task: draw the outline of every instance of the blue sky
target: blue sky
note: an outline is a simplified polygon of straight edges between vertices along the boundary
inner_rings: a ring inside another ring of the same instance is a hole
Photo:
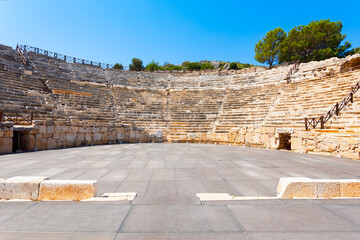
[[[30,45],[71,56],[108,63],[119,62],[127,66],[133,57],[141,58],[145,64],[153,60],[162,64],[166,61],[175,64],[179,64],[186,60],[194,61],[207,60],[238,61],[246,63],[258,64],[254,59],[254,44],[270,30],[281,26],[286,32],[295,26],[307,24],[313,20],[326,19],[333,21],[343,21],[343,32],[354,47],[360,47],[360,22],[357,12],[360,7],[360,0],[336,1],[311,1],[307,0],[297,1],[241,1],[231,0],[227,1],[197,0],[53,0],[0,0],[0,43],[14,47],[17,43]]]

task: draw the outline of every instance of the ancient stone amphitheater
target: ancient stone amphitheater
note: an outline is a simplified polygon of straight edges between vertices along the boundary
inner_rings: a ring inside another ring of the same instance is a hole
[[[10,47],[0,45],[0,77],[1,81],[0,94],[0,153],[6,153],[112,143],[161,142],[188,142],[245,145],[276,149],[285,149],[299,152],[324,154],[359,159],[360,145],[360,98],[353,88],[360,81],[360,54],[343,59],[334,58],[319,62],[311,62],[306,64],[282,66],[268,70],[264,68],[255,68],[233,72],[152,72],[136,72],[115,70],[80,64],[69,63],[32,52],[23,52],[27,62],[25,66],[18,52]],[[319,123],[315,129],[309,123],[305,130],[305,117],[319,119],[353,91],[351,101],[326,122],[322,129]]]

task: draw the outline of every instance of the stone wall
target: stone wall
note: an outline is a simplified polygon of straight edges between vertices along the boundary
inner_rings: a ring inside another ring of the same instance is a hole
[[[13,140],[12,141],[13,135],[13,124],[9,123],[1,123],[0,121],[0,154],[12,153],[10,152],[12,152]]]
[[[291,66],[281,66],[273,69],[255,68],[244,71],[234,72],[181,73],[157,73],[122,71],[69,63],[33,53],[25,53],[30,66],[23,66],[20,58],[12,48],[0,45],[0,64],[5,64],[7,70],[0,70],[0,75],[3,85],[0,89],[0,110],[7,112],[34,113],[36,120],[31,128],[24,128],[2,124],[0,132],[0,153],[12,152],[12,131],[24,133],[20,136],[27,147],[23,150],[45,149],[124,142],[184,142],[236,144],[278,149],[289,149],[300,152],[308,152],[359,159],[359,122],[357,118],[360,108],[360,92],[354,96],[355,103],[346,107],[339,116],[333,118],[325,125],[330,129],[304,131],[304,117],[318,117],[325,113],[329,108],[348,94],[352,86],[360,79],[360,54],[342,59],[334,58],[323,61],[301,64],[297,72],[290,77],[291,83],[287,85],[285,78]]]
[[[33,145],[36,150],[53,149],[58,148],[83,146],[104,144],[148,142],[162,142],[162,137],[154,134],[148,134],[144,131],[133,126],[125,126],[119,123],[103,123],[87,121],[35,121],[35,124],[31,133],[34,135],[34,141]]]

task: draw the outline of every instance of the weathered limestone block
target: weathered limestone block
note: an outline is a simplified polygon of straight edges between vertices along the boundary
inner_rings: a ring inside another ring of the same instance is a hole
[[[207,135],[207,141],[208,141],[212,142],[216,140],[216,133],[208,132]]]
[[[275,128],[273,127],[263,127],[262,129],[262,133],[270,134],[274,134],[275,132]]]
[[[279,146],[279,139],[275,137],[271,137],[270,140],[270,148],[273,149],[277,149]]]
[[[52,134],[54,131],[54,126],[48,126],[47,128],[47,132],[48,134]]]
[[[291,137],[291,150],[301,150],[303,149],[302,138],[297,138]]]
[[[42,125],[40,125],[39,128],[39,132],[40,134],[44,134],[48,131],[47,130],[46,126]]]
[[[229,132],[229,142],[235,142],[236,138],[238,134],[238,131],[240,130],[236,129],[231,129]]]
[[[47,149],[53,149],[57,148],[57,144],[56,140],[49,138],[47,140]]]
[[[341,155],[343,157],[352,159],[356,160],[360,160],[360,153],[358,152],[342,152]]]
[[[349,197],[360,197],[360,180],[354,179],[315,179],[303,178],[280,178],[277,190],[279,198],[288,199],[305,197],[316,198],[326,198]]]
[[[360,180],[352,179],[345,179],[347,180],[342,180],[339,182],[340,186],[340,196],[343,197],[360,197]]]
[[[317,197],[320,198],[329,198],[340,197],[340,185],[339,181],[335,180],[325,179],[319,179],[321,180],[316,180],[318,183],[318,193]]]
[[[83,133],[79,133],[77,136],[77,137],[76,141],[79,142],[85,141],[85,134]]]
[[[308,138],[308,131],[296,131],[296,133],[297,137],[301,138],[305,139],[303,138]]]
[[[79,128],[75,126],[71,126],[70,128],[69,126],[69,132],[72,133],[77,133],[79,129]]]
[[[66,141],[69,142],[75,142],[75,140],[77,136],[77,134],[75,133],[70,132],[66,134]]]
[[[93,180],[46,180],[41,183],[39,193],[39,200],[67,200],[78,201],[91,198],[96,196],[97,186],[97,181]]]
[[[342,151],[346,151],[350,149],[350,148],[349,144],[345,142],[341,142],[340,145],[340,150]]]
[[[116,141],[117,137],[117,133],[115,129],[111,129],[109,136],[109,140],[113,142]]]
[[[318,188],[318,184],[310,179],[306,178],[282,178],[279,180],[278,191],[278,197],[283,199],[304,198],[304,197],[311,198],[317,198]]]
[[[94,139],[92,139],[92,134],[91,133],[87,133],[86,132],[85,137],[86,142],[90,142]]]
[[[91,129],[91,132],[95,133],[99,133],[100,132],[100,128],[96,127],[95,127]]]
[[[103,134],[101,133],[94,133],[93,138],[94,141],[101,141],[103,138]]]
[[[12,138],[13,136],[13,130],[7,129],[4,134],[4,138]]]
[[[43,150],[47,149],[47,139],[45,138],[36,138],[35,141],[35,147],[39,150]]]
[[[109,133],[108,132],[104,132],[102,135],[102,139],[103,137],[102,142],[104,143],[108,143],[109,141]]]
[[[12,138],[0,138],[0,154],[3,154],[12,153],[12,150],[13,142]]]
[[[39,187],[41,183],[42,182],[49,178],[45,177],[22,176],[19,176],[7,179],[0,182],[0,199],[25,199],[38,200]]]

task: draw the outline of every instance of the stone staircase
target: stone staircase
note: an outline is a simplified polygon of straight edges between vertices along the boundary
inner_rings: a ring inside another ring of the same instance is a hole
[[[0,109],[7,113],[24,113],[28,114],[33,113],[35,119],[43,119],[49,117],[50,112],[52,111],[53,105],[46,102],[44,96],[42,92],[43,87],[41,83],[37,80],[32,77],[20,74],[16,72],[0,70],[0,79],[1,83],[0,92]]]
[[[273,85],[267,85],[260,87],[245,88],[237,90],[229,90],[227,94],[227,98],[224,104],[223,109],[221,113],[219,113],[219,123],[215,127],[215,133],[228,133],[231,128],[237,127],[248,126],[261,125],[271,106],[279,94],[279,85]]]
[[[116,118],[123,124],[128,125],[133,125],[139,128],[146,129],[148,133],[155,134],[159,131],[163,131],[166,132],[167,122],[167,94],[165,90],[151,89],[140,89],[121,87],[112,87],[111,91],[115,99],[113,103],[115,107],[117,114]]]
[[[349,73],[337,74],[337,75],[321,78],[310,79],[299,82],[294,82],[289,84],[283,85],[283,93],[270,113],[264,121],[263,125],[266,126],[282,127],[302,129],[304,128],[304,116],[310,118],[314,117],[318,118],[330,109],[335,103],[340,101],[349,93],[351,88],[360,78],[360,70]]]
[[[169,110],[170,114],[169,135],[168,140],[170,141],[181,142],[184,136],[189,134],[206,133],[212,130],[212,124],[216,119],[221,102],[225,93],[225,90],[218,89],[211,90],[200,89],[196,90],[174,90],[170,91]]]

